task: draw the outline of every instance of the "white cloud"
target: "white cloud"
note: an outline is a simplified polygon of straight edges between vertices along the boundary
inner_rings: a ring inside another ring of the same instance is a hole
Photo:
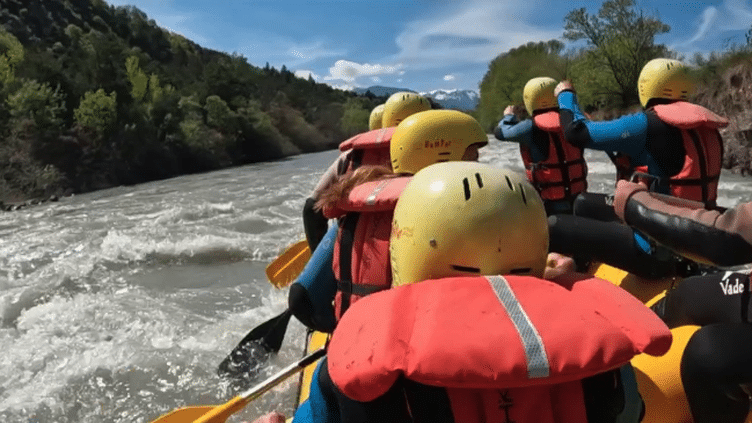
[[[752,21],[752,6],[748,0],[724,0],[719,7],[709,6],[705,8],[698,19],[699,23],[697,29],[690,39],[672,45],[671,48],[683,50],[691,52],[694,45],[711,37],[725,36],[721,33],[728,31],[745,31],[750,28]]]
[[[744,30],[745,31],[749,29],[752,24],[752,3],[748,0],[724,0],[722,7],[724,14],[723,18],[720,22],[720,29],[728,31]]]
[[[704,38],[715,21],[718,15],[718,11],[715,7],[711,6],[706,8],[703,12],[701,16],[701,22],[699,27],[697,31],[690,40],[681,44],[686,45],[691,44]]]
[[[337,60],[333,66],[329,68],[329,75],[323,78],[327,81],[343,81],[350,84],[355,83],[358,78],[363,77],[375,77],[382,75],[394,74],[400,71],[401,65],[362,64],[346,60]]]
[[[309,70],[296,70],[294,73],[295,76],[299,78],[306,79],[307,79],[311,77],[316,81],[318,81],[320,77],[316,74],[313,72]]]
[[[445,75],[443,78],[444,81],[452,81],[456,79],[454,75],[448,74],[449,75]]]
[[[406,25],[407,29],[397,36],[396,42],[401,51],[394,57],[394,62],[401,62],[414,68],[426,68],[438,65],[487,63],[498,55],[510,49],[531,41],[545,41],[561,37],[563,30],[539,28],[526,23],[528,16],[540,7],[535,0],[520,2],[516,0],[476,0],[471,2],[453,3],[459,10],[445,10],[442,16],[410,22]]]
[[[323,58],[341,56],[347,53],[342,50],[326,48],[324,41],[313,41],[302,44],[287,38],[268,33],[259,34],[253,33],[242,38],[249,40],[264,40],[263,42],[245,43],[236,49],[252,63],[258,64],[268,62],[277,67],[284,65],[291,70]]]

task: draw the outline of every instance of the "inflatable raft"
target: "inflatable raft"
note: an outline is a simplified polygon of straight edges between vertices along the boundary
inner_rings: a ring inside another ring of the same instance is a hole
[[[674,337],[672,347],[668,353],[660,357],[654,357],[644,354],[636,356],[631,362],[634,368],[639,391],[645,403],[645,413],[642,423],[692,423],[689,407],[680,380],[680,362],[682,353],[690,338],[699,328],[698,326],[683,326],[671,330]],[[648,306],[652,305],[664,296],[666,292],[681,281],[677,278],[670,278],[654,281],[647,281],[627,272],[604,264],[591,267],[590,273],[622,287]],[[310,384],[317,362],[307,367],[300,375],[298,385],[297,406],[308,398]],[[304,355],[316,350],[327,342],[327,334],[316,332],[308,332]],[[752,423],[752,412],[746,422]]]

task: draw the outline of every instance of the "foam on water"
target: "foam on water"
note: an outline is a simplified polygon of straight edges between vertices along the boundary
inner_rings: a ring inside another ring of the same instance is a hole
[[[216,366],[252,328],[281,312],[286,306],[287,290],[274,290],[266,280],[262,269],[290,244],[303,238],[301,208],[320,175],[338,155],[336,150],[272,162],[79,195],[40,206],[0,215],[0,346],[0,422],[150,422],[161,414],[185,405],[225,403],[237,390],[216,376]],[[293,378],[247,407],[234,421],[249,420],[274,408],[288,413],[294,386]],[[267,376],[301,356],[304,330],[293,318],[281,353],[267,362],[260,376]],[[480,153],[481,161],[523,172],[518,145],[492,140]],[[590,189],[598,193],[613,190],[613,167],[603,153],[587,153]],[[752,180],[723,173],[719,203],[726,205],[752,199]]]

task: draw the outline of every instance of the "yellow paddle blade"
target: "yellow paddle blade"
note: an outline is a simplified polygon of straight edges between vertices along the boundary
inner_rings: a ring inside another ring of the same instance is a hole
[[[281,370],[256,386],[240,394],[224,404],[216,406],[197,406],[185,407],[171,412],[160,417],[151,423],[224,423],[228,417],[242,409],[249,403],[270,390],[284,380],[297,373],[324,356],[326,349],[320,348]]]
[[[307,263],[311,256],[311,252],[306,240],[302,240],[290,246],[276,259],[266,267],[266,274],[269,280],[275,287],[280,288],[286,287],[296,279]]]
[[[173,411],[160,417],[151,423],[180,423],[191,422],[203,416],[214,409],[216,406],[191,406],[178,409]]]
[[[241,396],[236,396],[227,403],[215,406],[192,406],[186,407],[176,410],[164,415],[151,423],[224,423],[230,416],[244,407],[250,400]]]

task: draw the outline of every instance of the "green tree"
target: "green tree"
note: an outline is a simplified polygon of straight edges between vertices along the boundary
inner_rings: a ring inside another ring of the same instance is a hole
[[[5,85],[10,84],[15,78],[14,66],[24,59],[24,51],[23,46],[19,40],[0,26],[0,84]]]
[[[343,132],[348,135],[353,135],[357,133],[368,131],[368,125],[370,114],[370,110],[365,107],[364,102],[356,98],[350,98],[344,103],[343,114],[341,120],[341,125]]]
[[[522,105],[522,91],[528,80],[535,77],[548,76],[558,80],[565,78],[567,71],[567,61],[561,54],[564,47],[563,43],[557,40],[551,40],[546,42],[530,43],[510,50],[496,57],[489,65],[489,69],[482,79],[480,86],[480,101],[478,107],[478,118],[482,126],[488,130],[494,127],[503,114],[503,110],[510,104]]]
[[[54,131],[59,130],[62,124],[62,116],[65,111],[65,96],[61,91],[59,86],[53,89],[48,83],[40,83],[34,80],[24,80],[20,88],[6,99],[6,103],[10,114],[14,119],[18,120],[29,119],[35,123],[37,130],[44,131],[50,130]]]
[[[129,81],[131,85],[131,96],[137,103],[143,100],[147,90],[149,79],[144,71],[140,69],[138,56],[131,56],[126,59],[126,70]]]
[[[237,116],[229,107],[226,102],[216,95],[211,95],[206,98],[204,108],[206,112],[206,118],[207,124],[221,131],[226,134],[234,132],[237,130],[236,120]]]
[[[616,87],[604,86],[598,88],[620,98],[620,107],[627,107],[638,102],[637,85],[640,72],[645,63],[654,58],[667,55],[669,50],[663,45],[655,45],[654,40],[656,35],[668,32],[671,28],[656,17],[646,15],[642,10],[636,10],[635,0],[608,0],[603,3],[597,15],[591,15],[583,8],[570,11],[565,18],[564,38],[573,41],[584,40],[593,50],[595,57],[588,57],[588,62],[595,66],[602,66],[603,71],[610,72]]]
[[[75,120],[79,125],[93,129],[101,136],[109,132],[116,121],[117,117],[117,106],[116,93],[106,94],[104,90],[100,88],[95,92],[86,92],[83,98],[81,98],[79,107],[74,110],[74,114]]]

